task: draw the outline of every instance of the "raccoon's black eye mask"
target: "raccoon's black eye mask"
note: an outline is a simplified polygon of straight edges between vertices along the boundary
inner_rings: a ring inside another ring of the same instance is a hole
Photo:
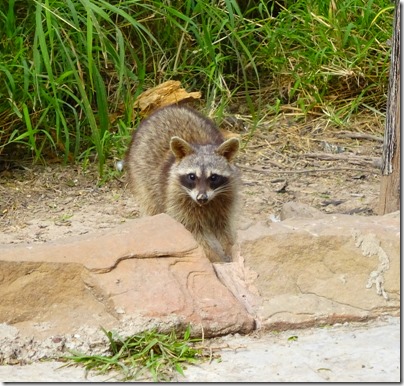
[[[210,183],[210,187],[215,190],[221,186],[225,185],[228,181],[228,178],[220,175],[214,174],[212,174],[209,178]]]
[[[195,174],[193,173],[188,173],[190,174],[182,175],[180,177],[180,181],[182,185],[188,189],[192,189],[195,187],[197,178]]]
[[[213,174],[209,177],[210,181],[214,182],[220,177],[216,174]]]
[[[228,182],[228,178],[217,174],[212,174],[211,176],[207,178],[207,181],[211,189],[214,190],[224,185]],[[196,184],[197,184],[198,178],[195,173],[191,173],[184,175],[180,176],[180,180],[182,185],[189,189],[191,189],[195,188]]]

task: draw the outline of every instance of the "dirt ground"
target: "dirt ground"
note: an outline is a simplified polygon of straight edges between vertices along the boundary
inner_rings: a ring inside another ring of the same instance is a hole
[[[201,383],[216,382],[236,383],[269,382],[319,382],[323,384],[327,382],[349,382],[384,383],[401,381],[400,360],[400,318],[387,317],[382,320],[373,321],[367,324],[347,323],[321,328],[311,328],[303,330],[292,330],[278,333],[266,332],[243,336],[236,334],[205,341],[213,350],[215,358],[195,365],[186,366],[184,377],[174,372],[172,382],[196,382]],[[65,382],[67,378],[71,382],[117,382],[123,375],[111,373],[98,375],[91,371],[87,374],[82,366],[63,367],[67,363],[52,361],[44,361],[22,366],[0,366],[0,379],[5,382]]]
[[[245,145],[236,161],[242,172],[242,210],[240,214],[240,227],[243,222],[277,221],[283,204],[290,201],[300,201],[327,213],[346,213],[358,216],[369,216],[377,214],[380,186],[380,170],[376,167],[381,158],[382,150],[383,127],[377,119],[362,119],[358,125],[342,129],[329,126],[325,120],[316,120],[303,124],[293,124],[285,116],[283,119],[262,123],[250,137],[251,128],[246,120],[241,120],[242,124],[232,128],[232,132],[240,136]],[[112,161],[106,169],[109,177],[105,183],[100,184],[96,165],[85,168],[81,165],[62,166],[58,164],[33,166],[25,161],[5,161],[0,159],[0,244],[23,243],[40,243],[76,235],[108,229],[139,215],[137,204],[128,189],[125,172],[117,172]],[[2,379],[23,381],[25,376],[30,380],[52,381],[60,379],[53,362],[35,370],[30,367],[18,366],[19,372],[10,367],[0,366]],[[71,380],[84,381],[83,369],[72,368],[66,377]],[[209,380],[209,368],[200,373],[188,372],[189,380]],[[252,366],[242,358],[238,365],[257,375],[255,359]],[[377,379],[373,373],[365,372],[348,379],[360,380]],[[223,379],[227,379],[235,370],[223,367]],[[285,377],[279,367],[278,378],[283,381],[292,379]],[[381,380],[387,380],[384,368],[379,371]],[[251,344],[250,350],[257,358],[257,349]],[[307,374],[307,365],[303,364],[302,374]],[[388,373],[396,377],[396,367]],[[218,370],[214,369],[214,379],[217,380]],[[39,349],[34,346],[31,350],[35,352]],[[391,352],[388,348],[379,352]],[[336,380],[341,375],[336,371]],[[347,340],[352,344],[350,335]],[[31,366],[43,366],[38,363]],[[251,378],[250,373],[244,376]]]
[[[274,221],[279,215],[282,205],[289,201],[300,201],[328,213],[345,213],[364,216],[377,214],[379,194],[380,171],[377,167],[382,153],[383,126],[380,120],[363,116],[347,128],[335,128],[322,118],[298,124],[284,116],[280,119],[264,122],[253,131],[247,118],[231,117],[232,132],[240,136],[245,145],[236,161],[241,170],[243,180],[241,221]],[[10,162],[1,162],[0,177],[0,244],[31,242],[44,242],[60,238],[112,227],[120,223],[138,216],[137,206],[127,187],[126,175],[115,170],[113,162],[107,168],[110,178],[100,185],[96,165],[85,168],[81,165],[62,166],[58,164],[43,166],[18,161]]]

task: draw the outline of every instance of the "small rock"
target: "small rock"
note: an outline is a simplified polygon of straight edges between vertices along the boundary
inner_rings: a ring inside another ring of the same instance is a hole
[[[284,204],[282,208],[280,213],[280,217],[281,221],[288,219],[297,218],[321,218],[325,216],[324,213],[308,205],[293,201],[291,201]]]

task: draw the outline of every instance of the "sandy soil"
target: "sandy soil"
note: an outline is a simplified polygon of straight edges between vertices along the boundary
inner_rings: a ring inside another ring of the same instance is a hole
[[[346,213],[365,216],[377,214],[380,177],[380,171],[374,165],[381,156],[383,129],[379,124],[367,139],[348,138],[345,131],[327,128],[322,120],[296,126],[284,119],[261,125],[254,133],[252,139],[248,141],[248,132],[241,128],[239,134],[246,145],[239,155],[237,162],[242,172],[243,180],[242,197],[243,207],[240,216],[242,221],[266,221],[278,217],[283,203],[296,200],[308,204],[327,213]],[[0,173],[0,243],[43,242],[63,237],[91,232],[97,229],[110,228],[138,215],[137,206],[127,187],[125,174],[115,170],[112,161],[107,169],[110,179],[100,185],[95,164],[85,169],[80,165],[65,167],[57,164],[45,166],[33,166],[18,162],[6,163]],[[362,135],[365,127],[362,121],[354,135]]]

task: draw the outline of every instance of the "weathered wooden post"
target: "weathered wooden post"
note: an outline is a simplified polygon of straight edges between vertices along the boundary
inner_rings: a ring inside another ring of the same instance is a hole
[[[389,213],[400,209],[400,1],[396,0],[392,45],[388,95],[386,114],[386,123],[384,137],[382,164],[382,173],[379,206],[379,214]]]

